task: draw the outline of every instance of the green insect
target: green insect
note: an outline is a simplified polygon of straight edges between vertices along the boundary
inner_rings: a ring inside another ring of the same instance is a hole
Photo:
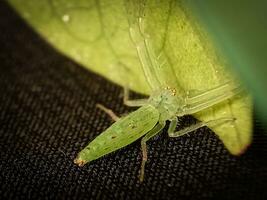
[[[179,87],[176,81],[177,79],[174,74],[163,53],[156,57],[152,45],[150,42],[149,37],[143,30],[144,16],[139,16],[130,19],[130,35],[136,47],[138,54],[141,63],[148,82],[151,88],[152,92],[148,99],[134,100],[129,100],[128,90],[124,89],[124,103],[129,106],[142,106],[125,117],[119,118],[111,111],[100,105],[98,106],[109,114],[116,121],[110,127],[98,136],[83,149],[78,155],[74,162],[80,166],[82,166],[89,162],[108,154],[128,145],[142,137],[141,141],[142,155],[142,159],[140,175],[140,181],[144,181],[145,164],[147,160],[147,151],[146,142],[154,136],[160,133],[165,126],[167,121],[171,121],[168,130],[169,137],[178,137],[193,131],[204,126],[211,125],[218,125],[222,123],[233,122],[235,118],[222,118],[213,120],[206,122],[199,122],[187,128],[177,131],[175,130],[178,122],[177,117],[192,114],[201,111],[225,100],[233,96],[241,91],[240,87],[230,83],[226,83],[208,91],[195,95],[188,93],[177,94],[177,87]]]

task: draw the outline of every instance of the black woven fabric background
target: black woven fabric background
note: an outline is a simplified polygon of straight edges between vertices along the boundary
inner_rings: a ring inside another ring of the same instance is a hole
[[[140,140],[129,146],[80,168],[73,164],[73,160],[78,152],[90,141],[108,127],[111,123],[110,117],[95,107],[96,103],[102,103],[120,114],[126,113],[132,110],[123,105],[121,96],[122,88],[87,70],[60,54],[45,42],[36,34],[4,3],[0,3],[0,155],[0,179],[1,187],[0,191],[1,199],[33,199],[37,198],[46,199],[183,199],[203,199],[207,197],[225,199],[267,199],[267,140],[259,124],[255,123],[254,141],[246,153],[238,158],[229,154],[215,134],[205,127],[192,134],[179,138],[168,138],[166,131],[148,143],[149,160],[146,167],[145,181],[141,184],[137,181],[141,159]],[[195,121],[192,117],[184,117],[178,129]]]

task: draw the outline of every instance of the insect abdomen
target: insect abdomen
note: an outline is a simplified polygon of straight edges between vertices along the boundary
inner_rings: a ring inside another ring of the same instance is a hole
[[[143,136],[155,126],[159,119],[159,114],[158,110],[154,107],[150,105],[146,105],[133,112],[127,116],[118,120],[118,121],[113,124],[106,130],[94,139],[91,143],[79,153],[77,160],[82,160],[83,165],[88,162],[96,159],[123,147],[133,142]]]

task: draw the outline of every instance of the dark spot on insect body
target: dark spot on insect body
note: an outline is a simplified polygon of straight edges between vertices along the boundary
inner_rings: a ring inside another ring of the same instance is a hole
[[[134,137],[134,135],[133,135],[129,137],[129,139],[133,139]]]
[[[135,129],[137,127],[134,125],[129,126],[132,128],[130,129]]]
[[[112,136],[111,139],[115,139],[116,137],[117,136]]]

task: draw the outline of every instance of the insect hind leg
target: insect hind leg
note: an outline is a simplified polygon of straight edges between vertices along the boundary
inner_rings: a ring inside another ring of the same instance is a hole
[[[220,118],[213,120],[212,120],[205,122],[197,122],[197,123],[185,128],[178,131],[174,131],[174,128],[170,128],[175,126],[173,125],[175,122],[173,121],[172,121],[168,130],[168,133],[169,137],[179,137],[183,135],[187,134],[196,130],[202,127],[207,126],[215,126],[220,125],[226,123],[231,123],[235,121],[237,119],[229,117],[224,117],[226,118]],[[176,123],[176,124],[175,125],[177,124],[177,120]],[[174,126],[171,126],[172,125]]]
[[[140,182],[143,182],[144,178],[145,166],[145,164],[147,160],[147,147],[146,142],[150,139],[156,135],[161,132],[165,125],[165,121],[164,123],[159,123],[143,137],[141,141],[142,156],[142,160],[140,172]]]

